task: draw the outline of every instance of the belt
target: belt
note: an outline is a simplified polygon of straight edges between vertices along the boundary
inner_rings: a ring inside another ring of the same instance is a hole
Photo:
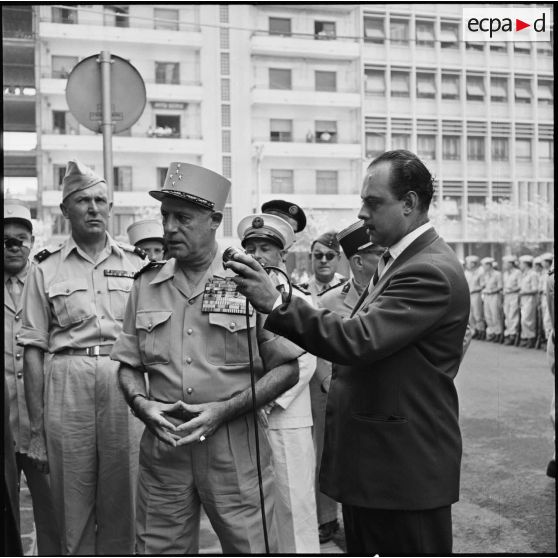
[[[89,356],[93,357],[98,356],[109,356],[112,349],[112,345],[97,345],[95,346],[89,347],[81,349],[77,349],[69,348],[58,351],[54,354],[59,354],[79,356]]]
[[[520,292],[520,290],[518,289],[516,290],[511,290],[505,291],[504,295],[505,294],[516,294]]]
[[[499,290],[488,292],[483,293],[486,295],[490,295],[497,294],[501,293],[502,291],[501,289],[497,289]]]
[[[475,294],[481,292],[481,289],[477,289],[479,290],[475,290],[471,291],[471,294]]]

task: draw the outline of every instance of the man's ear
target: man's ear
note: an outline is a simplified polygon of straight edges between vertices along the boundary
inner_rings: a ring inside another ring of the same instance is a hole
[[[31,235],[31,248],[33,247],[35,240],[35,239],[34,235]]]
[[[60,207],[62,213],[64,217],[64,218],[68,219],[68,212],[66,207],[64,203],[62,202],[59,207]]]
[[[287,250],[281,250],[280,253],[280,257],[282,262],[285,263],[286,261],[287,256],[288,252]]]
[[[216,211],[211,213],[211,229],[216,230],[220,225],[223,219],[223,213],[219,211]]]
[[[357,269],[362,270],[363,268],[363,264],[362,257],[358,254],[354,254],[351,258],[351,259],[353,263],[357,268]]]
[[[402,197],[404,204],[403,209],[404,215],[408,215],[414,211],[419,205],[419,199],[417,193],[414,191],[410,190]]]

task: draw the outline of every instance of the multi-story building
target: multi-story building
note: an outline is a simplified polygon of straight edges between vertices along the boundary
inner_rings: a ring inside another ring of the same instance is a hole
[[[141,117],[129,130],[113,137],[115,235],[122,235],[131,221],[156,209],[157,203],[146,193],[162,182],[169,161],[178,160],[201,164],[231,178],[233,187],[220,232],[222,244],[236,243],[236,225],[243,215],[259,208],[263,201],[283,196],[308,210],[310,225],[299,246],[306,249],[308,236],[331,228],[339,229],[356,219],[362,176],[371,158],[389,148],[408,148],[423,158],[438,179],[432,216],[439,230],[461,256],[473,252],[498,256],[520,244],[538,243],[546,249],[553,238],[553,88],[552,43],[464,43],[461,39],[461,4],[213,4],[36,6],[37,133],[39,212],[56,239],[68,230],[59,210],[61,181],[68,158],[77,157],[102,173],[102,137],[78,123],[68,110],[65,95],[67,75],[79,60],[105,50],[131,61],[146,83],[147,105]]]

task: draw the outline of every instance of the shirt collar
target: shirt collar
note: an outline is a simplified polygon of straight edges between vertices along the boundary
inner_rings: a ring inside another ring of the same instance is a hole
[[[421,235],[433,227],[432,222],[427,222],[412,231],[406,235],[396,243],[388,248],[392,259],[394,260]]]
[[[28,273],[31,264],[29,260],[26,263],[26,264],[22,270],[18,273],[14,275],[18,280],[19,282],[24,283]],[[6,273],[4,273],[4,283],[7,283],[8,279],[13,276]]]
[[[69,238],[63,247],[61,251],[61,256],[64,261],[75,249],[79,253],[83,253],[83,252],[75,241],[75,240],[72,234]],[[118,245],[114,239],[106,232],[106,243],[103,251],[106,251],[107,255],[114,251],[118,256],[123,257],[123,250]]]

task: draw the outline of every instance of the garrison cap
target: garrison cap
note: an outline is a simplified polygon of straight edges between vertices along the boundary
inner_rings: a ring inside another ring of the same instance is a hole
[[[542,254],[540,256],[543,261],[548,261],[552,262],[554,260],[554,256],[553,254],[549,252],[546,252]]]
[[[306,227],[306,217],[304,211],[296,204],[283,200],[271,200],[262,204],[261,209],[262,213],[277,214],[281,217],[285,216],[294,220],[298,224],[294,230],[295,234],[301,232]]]
[[[469,255],[465,257],[465,262],[471,262],[478,263],[479,261],[479,257],[475,255]]]
[[[491,257],[485,257],[481,259],[481,264],[493,264],[495,260]]]
[[[533,263],[533,256],[529,255],[522,255],[519,257],[519,261],[521,262],[528,263],[532,265]]]
[[[150,195],[161,202],[167,196],[184,200],[213,211],[223,212],[231,186],[231,182],[223,176],[206,168],[188,163],[172,162],[169,166],[164,184],[160,190],[149,191]]]
[[[373,245],[373,244],[370,240],[367,230],[363,221],[359,220],[336,234],[337,239],[347,258],[349,258],[358,252]]]
[[[63,178],[63,188],[62,199],[64,200],[70,195],[74,193],[88,188],[102,182],[106,183],[104,178],[96,174],[88,167],[77,159],[73,159],[68,162],[65,175]]]
[[[318,237],[312,242],[311,250],[316,243],[320,243],[337,252],[340,252],[340,246],[335,231],[331,231],[322,234]]]
[[[131,244],[135,245],[139,242],[144,240],[153,239],[163,241],[163,233],[164,235],[163,227],[160,220],[152,219],[147,219],[133,222],[127,229],[127,233]]]
[[[293,227],[286,220],[278,216],[270,214],[255,214],[244,217],[238,225],[237,232],[243,247],[248,239],[255,238],[270,240],[279,246],[283,249],[287,250],[291,247],[295,240]]]
[[[516,256],[512,255],[504,255],[502,259],[503,262],[515,263],[517,260]]]
[[[543,261],[541,257],[539,256],[538,256],[533,259],[533,263],[536,265],[542,265],[542,261]]]
[[[32,223],[30,210],[24,205],[22,201],[14,199],[6,199],[4,202],[4,222],[11,221],[19,222],[23,224],[32,231]]]

